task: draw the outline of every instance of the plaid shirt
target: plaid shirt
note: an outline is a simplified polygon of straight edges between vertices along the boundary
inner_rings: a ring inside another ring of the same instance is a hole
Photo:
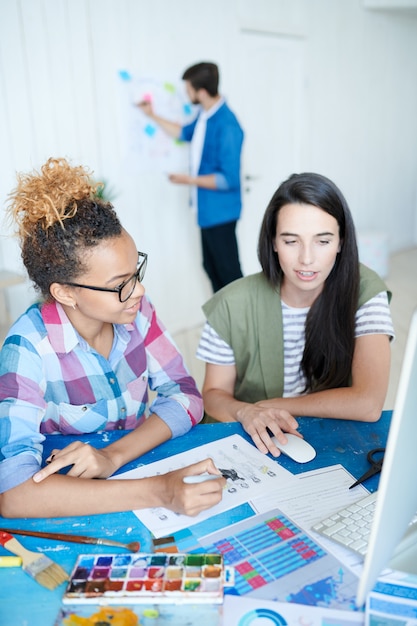
[[[107,359],[90,347],[73,327],[61,306],[57,302],[32,306],[11,328],[0,353],[0,493],[29,479],[40,467],[44,433],[76,434],[118,429],[133,429],[140,425],[150,413],[155,413],[171,428],[173,438],[183,434],[201,420],[203,412],[202,399],[173,341],[159,320],[150,301],[144,296],[134,324],[114,325],[114,339],[111,353]],[[148,408],[148,387],[158,393],[153,403]]]

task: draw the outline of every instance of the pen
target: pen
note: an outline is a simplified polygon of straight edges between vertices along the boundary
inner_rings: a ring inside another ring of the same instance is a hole
[[[1,556],[0,559],[0,568],[3,567],[20,567],[22,564],[22,558],[17,556]]]
[[[182,479],[184,483],[192,484],[196,484],[217,479],[222,477],[222,475],[212,474],[203,474],[205,473],[198,475],[186,476]]]

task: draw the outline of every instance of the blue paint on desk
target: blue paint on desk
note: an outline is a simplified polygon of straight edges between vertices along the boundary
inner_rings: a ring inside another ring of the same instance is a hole
[[[311,417],[298,418],[299,430],[307,441],[316,449],[317,454],[314,460],[306,464],[298,464],[283,454],[276,461],[294,474],[335,464],[340,463],[356,478],[362,475],[369,467],[366,457],[368,451],[373,448],[384,447],[391,418],[392,411],[384,411],[379,421],[374,423],[357,422],[346,420],[327,419]],[[148,464],[164,458],[234,434],[239,434],[251,443],[250,438],[238,423],[198,425],[184,436],[164,443],[144,455],[138,460],[130,462],[119,470],[116,474],[135,468],[143,464]],[[47,437],[44,447],[44,458],[48,457],[53,448],[61,448],[73,441],[80,440],[91,444],[98,448],[106,446],[127,433],[123,431],[107,431],[100,434],[84,435],[80,437],[56,435]],[[369,480],[365,486],[373,492],[377,487],[379,477],[375,476],[375,480]]]
[[[282,455],[276,461],[294,474],[340,463],[356,478],[362,475],[369,467],[365,456],[370,449],[385,446],[392,412],[385,411],[378,422],[370,424],[341,420],[304,417],[299,419],[300,431],[316,450],[317,456],[312,462],[301,465]],[[54,591],[45,590],[19,568],[0,569],[0,626],[52,626],[59,611],[65,585]],[[132,512],[90,516],[43,519],[30,519],[8,520],[0,518],[0,525],[11,527],[113,538],[123,542],[140,541],[143,551],[152,551],[151,535]],[[198,425],[183,437],[166,442],[137,460],[125,465],[118,473],[138,467],[233,434],[241,434],[246,440],[251,441],[238,423]],[[65,543],[22,536],[17,538],[28,549],[44,552],[70,572],[78,554],[89,553],[124,552],[115,548]],[[47,437],[44,446],[44,460],[54,448],[60,448],[75,440],[89,442],[97,448],[105,446],[124,435],[123,431],[107,432],[79,437],[53,435]],[[379,475],[368,480],[365,486],[372,492],[377,488]],[[0,555],[10,554],[0,547]],[[229,524],[234,520],[224,520]]]

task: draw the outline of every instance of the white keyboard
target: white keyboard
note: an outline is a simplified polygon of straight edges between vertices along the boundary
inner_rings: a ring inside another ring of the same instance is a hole
[[[374,515],[377,492],[374,492],[323,520],[312,527],[313,530],[326,537],[352,550],[362,556],[365,556],[368,546],[368,541],[372,522]]]

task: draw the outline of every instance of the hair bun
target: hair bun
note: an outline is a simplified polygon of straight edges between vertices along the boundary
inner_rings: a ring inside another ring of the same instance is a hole
[[[51,158],[41,167],[41,172],[21,173],[17,175],[18,184],[16,188],[10,195],[10,213],[17,223],[20,235],[29,233],[34,225],[40,222],[43,228],[47,229],[59,221],[62,226],[64,220],[73,217],[77,211],[77,202],[94,196],[99,184],[92,179],[90,170],[82,166],[71,166],[65,158]]]

